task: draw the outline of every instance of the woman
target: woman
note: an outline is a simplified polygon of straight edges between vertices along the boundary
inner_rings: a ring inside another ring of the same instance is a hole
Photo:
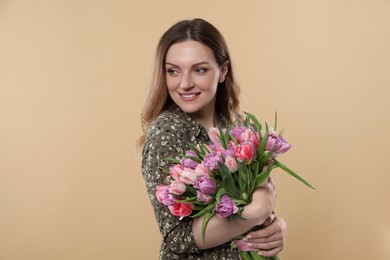
[[[167,207],[159,203],[155,197],[157,185],[164,182],[166,175],[159,167],[170,168],[162,159],[178,155],[181,150],[188,150],[188,144],[205,143],[210,141],[207,135],[207,130],[216,126],[225,126],[234,119],[239,118],[239,88],[236,82],[227,47],[224,38],[214,26],[202,19],[180,21],[167,30],[160,40],[157,48],[154,78],[141,120],[144,133],[139,143],[143,146],[142,171],[150,199],[163,239],[160,252],[160,259],[239,259],[238,251],[230,249],[230,240],[267,221],[267,227],[258,231],[251,232],[246,236],[247,246],[265,256],[273,256],[281,251],[286,228],[283,220],[272,214],[275,203],[276,193],[272,180],[264,184],[254,191],[252,203],[246,206],[242,214],[246,220],[237,218],[231,221],[214,216],[208,223],[203,240],[201,232],[202,218],[185,218],[181,220],[170,213]]]

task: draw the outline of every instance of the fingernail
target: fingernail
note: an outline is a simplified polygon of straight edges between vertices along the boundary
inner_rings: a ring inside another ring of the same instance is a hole
[[[253,237],[250,235],[248,235],[244,237],[247,239],[251,239]]]
[[[247,237],[243,237],[242,240],[244,241],[248,241],[248,238]]]

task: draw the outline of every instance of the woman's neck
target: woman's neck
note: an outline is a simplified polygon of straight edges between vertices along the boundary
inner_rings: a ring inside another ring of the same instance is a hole
[[[215,111],[210,111],[210,112],[202,116],[196,115],[191,115],[207,130],[205,131],[209,131],[211,128],[216,126],[217,124],[217,120],[215,115],[216,115]]]

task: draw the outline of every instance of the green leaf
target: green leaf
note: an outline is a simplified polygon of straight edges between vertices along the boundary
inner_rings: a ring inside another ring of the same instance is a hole
[[[262,162],[262,158],[264,153],[268,138],[269,134],[269,128],[266,122],[266,129],[264,135],[264,137],[262,137],[257,153],[257,160],[260,162]],[[261,133],[259,133],[259,136],[261,136]]]
[[[206,213],[204,216],[202,223],[202,237],[204,241],[205,238],[205,229],[207,225],[207,224],[212,217],[213,217],[214,213],[214,211],[209,213]]]
[[[235,204],[238,206],[247,205],[248,203],[248,202],[244,200],[240,200],[234,199]]]
[[[226,190],[223,188],[219,188],[217,192],[215,198],[217,202],[220,202],[221,197],[226,194],[227,194]]]
[[[182,155],[182,158],[185,158],[190,159],[196,162],[200,163],[203,161],[199,158],[194,156],[186,155]]]
[[[167,169],[163,167],[159,167],[160,170],[166,173],[170,174],[170,171]]]
[[[249,176],[250,170],[248,166],[244,163],[240,162],[238,162],[238,171],[236,174],[239,186],[240,197],[242,200],[249,201],[248,192],[250,190],[250,186],[249,186],[251,181],[250,180],[251,176]]]
[[[275,167],[276,169],[276,166],[272,165],[270,166],[263,172],[256,177],[255,183],[255,187],[257,187],[263,183],[267,180],[271,172]]]
[[[206,153],[210,153],[210,152],[204,144],[200,144],[200,147],[201,153],[205,155]]]
[[[240,191],[237,188],[235,184],[235,181],[232,175],[227,167],[223,164],[219,162],[218,163],[218,164],[221,176],[222,176],[222,182],[225,189],[228,193],[234,195],[234,197],[239,198]]]
[[[177,200],[179,201],[177,202],[192,202],[197,201],[197,197],[186,197],[182,199]]]
[[[238,141],[237,141],[235,137],[234,139],[234,137],[230,132],[229,130],[228,132],[228,136],[229,136],[232,141],[233,139],[234,144],[237,145],[238,145]]]
[[[242,172],[239,170],[235,173],[237,181],[239,190],[241,191],[245,190],[242,188],[245,186],[245,182],[244,181]]]
[[[252,170],[253,175],[256,176],[259,174],[259,165],[260,165],[258,161],[256,160],[252,162],[250,166]]]
[[[185,194],[188,194],[196,196],[197,194],[197,193],[196,189],[189,185],[186,185],[186,190]]]
[[[215,206],[214,204],[211,204],[209,205],[205,208],[199,212],[193,215],[192,214],[192,218],[194,218],[202,216],[209,212],[212,212],[213,211]]]
[[[261,129],[262,131],[262,126],[260,122],[258,120],[253,114],[246,112],[243,113],[245,114],[252,120],[256,127],[258,133],[260,134]]]
[[[306,185],[307,186],[315,190],[317,189],[315,188],[309,183],[293,171],[290,169],[285,165],[279,161],[278,160],[274,160],[274,165],[282,169],[286,172],[292,176],[296,178]]]
[[[181,161],[175,158],[169,157],[167,158],[165,158],[162,160],[167,161],[174,164],[179,164],[180,162]]]
[[[188,144],[190,149],[190,150],[196,153],[199,158],[203,158],[204,157],[204,153],[203,155],[198,149],[197,150],[194,144],[190,143]]]
[[[246,117],[244,124],[246,127],[250,127],[250,117]]]
[[[228,147],[228,139],[227,137],[223,132],[221,128],[218,128],[220,134],[218,136],[221,142],[222,147],[225,149],[229,148]]]
[[[265,156],[264,157],[264,153],[263,152],[262,165],[265,165],[270,158],[271,160],[272,155],[273,157],[274,150],[274,146],[270,152],[269,150]]]
[[[275,115],[274,128],[275,133],[277,129],[277,124],[278,118],[277,113],[275,110]]]

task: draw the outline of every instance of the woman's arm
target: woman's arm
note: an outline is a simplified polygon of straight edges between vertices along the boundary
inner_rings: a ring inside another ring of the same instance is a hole
[[[271,214],[275,206],[276,194],[274,186],[272,182],[266,182],[255,190],[252,196],[252,202],[243,209],[242,216],[244,218],[235,218],[230,221],[224,218],[219,218],[215,216],[209,220],[205,230],[205,240],[202,236],[202,227],[203,217],[196,218],[193,222],[192,229],[197,247],[200,249],[205,249],[214,247],[225,243],[233,239],[246,232],[254,226],[264,223]]]

